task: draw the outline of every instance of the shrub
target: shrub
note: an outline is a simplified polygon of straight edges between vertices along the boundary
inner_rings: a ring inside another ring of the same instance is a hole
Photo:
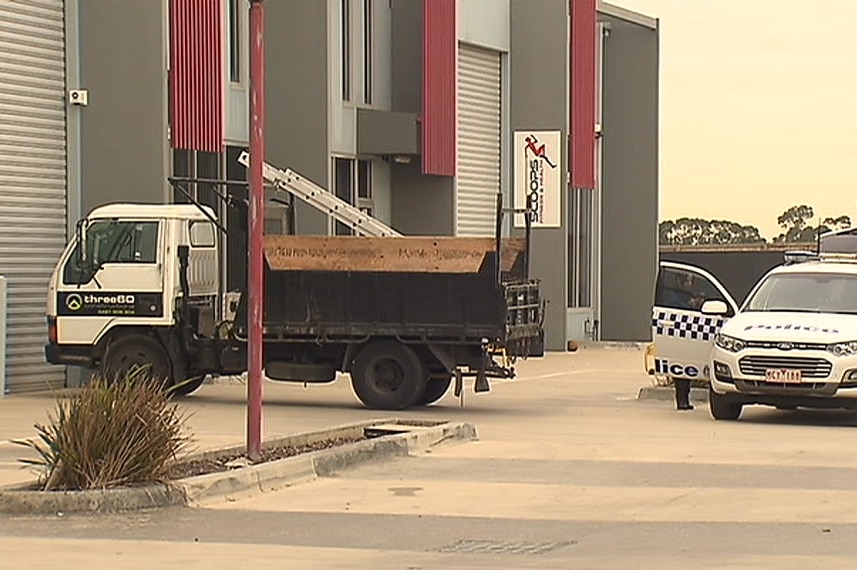
[[[170,402],[170,394],[162,388],[162,383],[151,379],[146,368],[139,368],[109,383],[96,376],[71,399],[58,401],[56,411],[45,425],[35,424],[38,439],[16,443],[35,449],[39,459],[21,461],[38,467],[41,471],[40,482],[44,490],[79,490],[141,485],[164,481],[171,461],[191,443],[191,437],[185,433],[187,416],[181,413],[176,405]]]

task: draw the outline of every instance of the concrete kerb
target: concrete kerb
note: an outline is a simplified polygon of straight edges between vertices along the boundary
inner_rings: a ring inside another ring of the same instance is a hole
[[[231,500],[247,495],[270,491],[312,480],[364,463],[421,453],[434,446],[450,440],[470,441],[477,439],[476,427],[471,424],[399,419],[394,418],[349,424],[328,429],[302,433],[265,442],[265,448],[289,445],[303,445],[327,439],[363,435],[367,428],[378,428],[391,434],[260,464],[173,481],[167,484],[135,488],[77,491],[45,492],[19,486],[0,489],[0,512],[15,514],[53,514],[77,512],[115,512],[176,506],[190,506],[214,501]],[[244,446],[234,446],[229,448],[209,450],[186,457],[181,460],[205,458],[244,452]]]

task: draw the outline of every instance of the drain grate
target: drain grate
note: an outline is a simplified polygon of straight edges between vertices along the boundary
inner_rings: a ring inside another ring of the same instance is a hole
[[[437,549],[441,553],[465,553],[488,554],[518,554],[537,555],[544,554],[568,546],[575,545],[577,541],[545,542],[527,542],[480,540],[461,540]]]

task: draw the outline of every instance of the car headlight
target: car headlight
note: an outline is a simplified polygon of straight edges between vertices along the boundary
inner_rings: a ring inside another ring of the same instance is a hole
[[[857,354],[857,341],[850,341],[828,345],[827,350],[836,356],[851,356]]]
[[[729,352],[739,352],[745,348],[745,342],[739,339],[727,335],[717,334],[715,338],[715,345]]]

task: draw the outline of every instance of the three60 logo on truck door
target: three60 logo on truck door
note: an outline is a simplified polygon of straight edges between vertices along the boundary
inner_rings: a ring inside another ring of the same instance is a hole
[[[161,293],[141,292],[59,292],[58,297],[57,308],[58,316],[113,316],[136,317],[163,317],[163,302]]]

